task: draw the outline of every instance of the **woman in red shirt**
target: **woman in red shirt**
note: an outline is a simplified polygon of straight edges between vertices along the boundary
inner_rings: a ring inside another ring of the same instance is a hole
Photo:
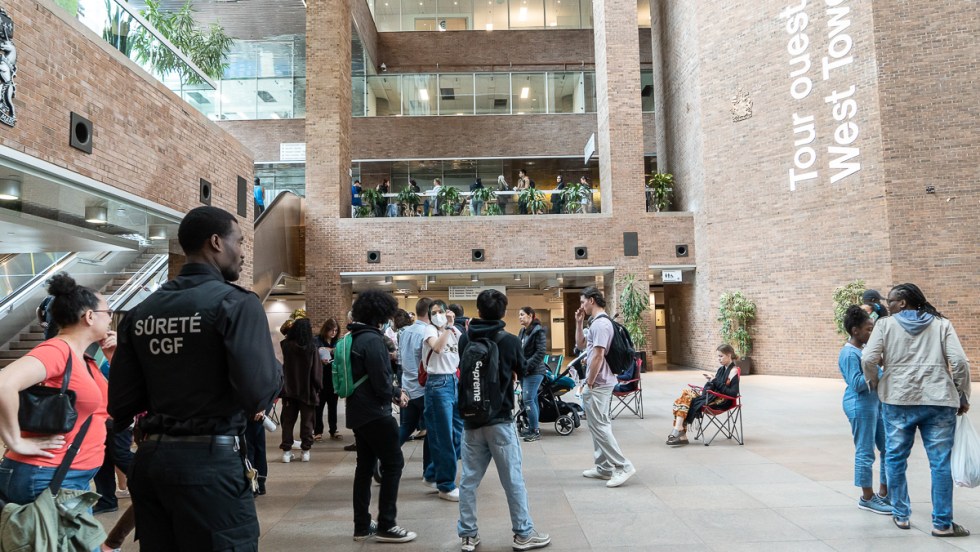
[[[84,355],[85,348],[98,341],[106,357],[110,359],[115,349],[115,333],[109,330],[113,314],[105,299],[93,290],[79,285],[66,273],[59,273],[49,280],[49,294],[54,296],[51,307],[54,321],[60,328],[58,335],[42,343],[0,372],[0,436],[8,448],[0,465],[0,492],[6,500],[19,504],[30,503],[47,487],[84,420],[91,415],[93,420],[62,486],[67,489],[88,490],[93,477],[103,463],[107,413],[107,382],[91,357]],[[22,432],[18,424],[19,392],[37,384],[60,388],[69,356],[73,363],[68,388],[76,393],[75,407],[79,418],[74,428],[65,435],[36,435]]]

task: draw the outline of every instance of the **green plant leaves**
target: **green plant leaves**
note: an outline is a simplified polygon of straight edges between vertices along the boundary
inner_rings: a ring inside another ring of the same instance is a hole
[[[756,318],[756,305],[740,291],[724,292],[720,297],[719,316],[718,321],[722,322],[721,334],[723,341],[733,346],[739,356],[744,358],[751,353],[752,345],[752,340],[749,328],[750,322]]]
[[[650,309],[649,302],[649,292],[644,290],[636,283],[634,274],[627,274],[618,282],[622,288],[619,298],[619,313],[623,319],[623,324],[629,332],[637,351],[643,350],[646,343],[645,328],[642,317],[645,311]]]
[[[866,284],[864,280],[857,280],[844,286],[836,288],[833,293],[834,309],[834,316],[837,332],[843,335],[847,336],[848,334],[843,325],[843,318],[848,307],[852,305],[860,305],[862,302],[862,296],[866,288]]]

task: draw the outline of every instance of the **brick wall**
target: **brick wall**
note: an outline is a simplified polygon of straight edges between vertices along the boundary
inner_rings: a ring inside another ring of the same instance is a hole
[[[252,159],[247,149],[115,50],[48,0],[13,0],[3,5],[15,24],[15,44],[18,50],[17,96],[14,101],[18,118],[15,128],[0,126],[0,144],[182,212],[197,206],[199,178],[212,182],[212,204],[235,213],[237,208],[237,176],[242,176],[251,182]],[[93,121],[93,154],[86,154],[68,146],[70,112],[76,112]],[[247,238],[246,257],[251,256],[251,201],[248,216],[240,221]],[[251,282],[250,266],[241,281]]]
[[[980,144],[976,138],[980,99],[976,76],[980,71],[980,55],[975,38],[980,35],[980,6],[975,2],[941,1],[889,3],[889,8],[874,10],[875,48],[877,52],[885,195],[888,213],[887,227],[892,258],[892,279],[881,284],[916,282],[930,302],[951,320],[972,362],[973,375],[980,373],[980,273],[976,259],[980,259],[980,226],[977,211],[980,200]],[[935,194],[925,192],[929,185],[935,186]]]
[[[280,143],[301,143],[306,141],[305,135],[306,127],[305,119],[284,119],[280,120],[222,121],[218,125],[241,142],[251,153],[256,163],[280,161]]]

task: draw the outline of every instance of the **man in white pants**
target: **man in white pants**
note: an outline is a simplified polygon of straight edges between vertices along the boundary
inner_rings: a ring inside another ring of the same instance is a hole
[[[575,313],[576,327],[576,344],[579,349],[585,349],[587,353],[586,391],[583,395],[587,420],[594,447],[594,467],[583,472],[583,477],[606,480],[606,487],[618,487],[627,481],[636,471],[633,465],[623,454],[612,432],[610,413],[610,402],[617,379],[610,369],[605,356],[612,342],[614,331],[613,323],[605,311],[606,302],[601,292],[591,285],[580,294],[581,306]],[[583,324],[588,315],[591,320],[587,339],[584,334]]]

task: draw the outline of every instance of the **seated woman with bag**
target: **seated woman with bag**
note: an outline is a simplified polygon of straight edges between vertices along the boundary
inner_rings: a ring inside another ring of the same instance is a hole
[[[669,446],[677,446],[689,444],[686,434],[688,426],[697,418],[701,418],[703,408],[708,405],[716,409],[724,409],[730,406],[731,401],[706,393],[709,391],[733,397],[737,397],[739,393],[739,374],[735,364],[738,357],[731,345],[723,344],[716,349],[720,366],[713,378],[707,373],[703,374],[708,381],[700,391],[692,387],[684,390],[679,398],[674,402],[673,409],[675,420],[673,429],[665,443]]]
[[[92,421],[61,487],[65,489],[89,490],[92,479],[103,463],[105,449],[107,412],[107,382],[92,358],[85,355],[84,350],[97,341],[110,362],[116,346],[115,332],[109,330],[113,314],[103,297],[93,290],[79,285],[66,273],[59,273],[50,279],[48,290],[54,298],[51,305],[53,320],[61,329],[57,336],[45,341],[0,372],[0,436],[8,448],[0,465],[0,495],[10,503],[29,504],[51,483],[56,470],[86,419],[92,415]],[[28,418],[37,420],[42,412],[20,412],[20,393],[34,386],[60,389],[67,375],[67,390],[74,393],[73,405],[78,417],[75,425],[63,433],[47,434],[31,433],[23,430],[22,425]]]

